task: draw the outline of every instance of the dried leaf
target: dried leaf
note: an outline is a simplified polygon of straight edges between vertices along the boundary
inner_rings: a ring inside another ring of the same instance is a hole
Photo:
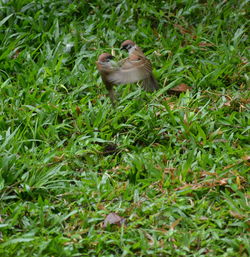
[[[175,244],[174,243],[174,242],[175,242],[177,241],[173,238],[169,238],[169,241],[172,242],[173,242],[173,243],[173,247],[176,249],[179,247]]]
[[[174,229],[180,222],[182,218],[180,218],[176,220],[170,225],[170,229],[174,230]]]
[[[99,203],[98,205],[97,203],[97,209],[100,210],[106,210],[106,208],[103,204]]]
[[[250,165],[250,156],[249,155],[247,156],[243,156],[242,159],[249,167]]]
[[[214,46],[214,44],[205,42],[201,42],[197,45],[201,47]]]
[[[247,65],[249,62],[247,58],[246,57],[242,57],[241,59],[242,63],[240,64],[244,65]]]
[[[241,178],[238,176],[236,176],[236,183],[238,187],[238,188],[242,188],[241,183]]]
[[[164,173],[171,174],[177,169],[175,168],[164,168]]]
[[[80,115],[81,111],[79,106],[76,106],[76,109],[77,115]]]
[[[149,245],[152,245],[150,246],[154,245],[154,239],[150,234],[145,232],[145,236],[148,238],[149,242],[148,241]]]
[[[175,174],[176,168],[164,168],[164,173],[166,174],[170,174],[172,180],[176,179]]]
[[[228,183],[228,179],[226,178],[222,178],[224,179],[219,180],[219,185],[226,185]]]
[[[249,104],[250,102],[250,98],[241,98],[240,100],[242,104]]]
[[[187,34],[192,34],[192,32],[191,31],[186,29],[182,26],[178,24],[174,24],[174,27],[179,29],[180,33],[184,35]]]
[[[115,213],[111,213],[107,215],[103,223],[103,227],[106,228],[110,223],[110,225],[114,224],[120,226],[125,223],[125,218],[120,217],[120,216]]]
[[[185,92],[192,89],[191,87],[183,83],[179,85],[170,89],[169,92],[171,94],[175,94],[179,95],[180,93]]]
[[[123,172],[121,171],[126,171],[130,169],[130,167],[129,166],[125,166],[120,165],[116,166],[106,171],[111,172],[117,172],[115,173],[120,174]]]
[[[176,108],[176,103],[174,102],[168,102],[168,107],[169,105],[170,110],[175,110]]]
[[[239,213],[232,211],[230,211],[230,215],[237,219],[243,220],[242,219],[246,218],[247,217]]]
[[[203,178],[208,176],[212,176],[215,177],[213,176],[217,177],[219,175],[217,173],[213,172],[201,171],[201,177]]]
[[[205,216],[201,216],[200,219],[201,221],[205,221],[209,219]]]
[[[54,162],[60,162],[64,160],[65,155],[63,154],[60,156],[54,156],[53,159]]]
[[[194,189],[205,188],[212,188],[218,186],[224,186],[228,184],[228,178],[224,178],[219,180],[215,179],[211,179],[206,181],[203,181],[199,183],[188,184],[184,184],[183,186],[176,188],[175,189],[176,191],[181,190],[188,188]]]

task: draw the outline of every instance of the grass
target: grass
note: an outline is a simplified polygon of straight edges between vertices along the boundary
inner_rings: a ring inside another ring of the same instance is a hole
[[[249,1],[200,1],[196,0],[162,1],[97,1],[35,0],[0,0],[0,226],[0,256],[246,256],[250,256],[249,235],[249,141],[250,116],[249,111],[249,22],[248,17]],[[162,89],[152,94],[144,92],[136,85],[124,85],[116,88],[119,100],[115,109],[111,104],[104,86],[96,69],[95,62],[99,54],[115,50],[117,58],[122,58],[118,48],[124,39],[131,39],[139,44],[153,64],[154,73]],[[113,225],[103,228],[102,224],[106,216],[114,212],[126,219],[126,225]],[[189,85],[193,89],[177,96],[169,95],[168,90],[182,83]]]

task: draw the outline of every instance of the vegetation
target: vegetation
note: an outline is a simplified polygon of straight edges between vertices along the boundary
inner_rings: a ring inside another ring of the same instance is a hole
[[[248,0],[217,1],[213,0],[126,1],[14,0],[0,0],[0,208],[0,256],[246,256],[250,256],[249,235],[249,159],[249,128],[249,40]],[[99,54],[114,51],[118,60],[127,54],[120,52],[119,45],[126,39],[134,40],[142,49],[151,61],[161,89],[153,94],[144,92],[138,85],[123,85],[116,88],[119,101],[114,109],[94,64]],[[103,222],[110,213],[115,213],[122,218],[122,223],[111,225]],[[171,95],[169,89],[182,84],[190,86],[191,90],[184,90],[178,95]]]

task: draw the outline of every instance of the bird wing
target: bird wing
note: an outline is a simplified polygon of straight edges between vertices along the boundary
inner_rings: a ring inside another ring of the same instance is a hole
[[[144,80],[145,78],[149,77],[152,72],[152,67],[150,61],[146,58],[142,56],[132,55],[130,57],[119,62],[120,68],[108,75],[107,79],[111,82],[115,84],[121,84],[134,83],[138,81]]]

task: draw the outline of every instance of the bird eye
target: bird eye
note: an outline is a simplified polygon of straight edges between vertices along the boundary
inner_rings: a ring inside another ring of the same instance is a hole
[[[109,61],[113,60],[114,57],[113,56],[109,56],[108,58],[107,56],[107,61]]]

